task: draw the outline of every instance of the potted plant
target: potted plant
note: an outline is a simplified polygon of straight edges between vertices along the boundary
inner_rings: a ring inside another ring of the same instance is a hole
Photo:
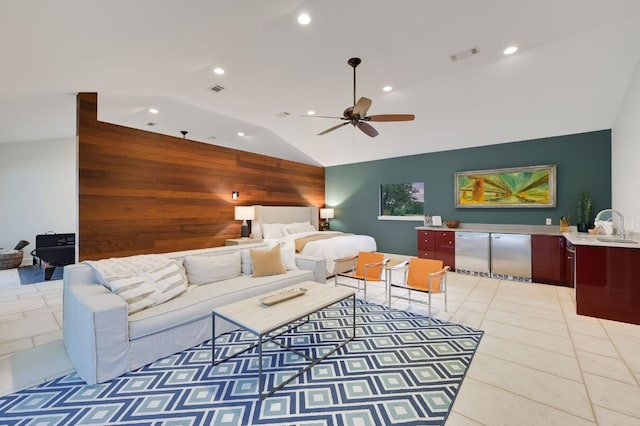
[[[588,232],[589,222],[590,215],[592,207],[592,199],[590,195],[585,191],[581,191],[578,196],[577,211],[577,228],[578,232]]]

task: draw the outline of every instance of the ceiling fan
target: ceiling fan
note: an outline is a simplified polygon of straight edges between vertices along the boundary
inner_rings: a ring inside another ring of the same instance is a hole
[[[306,115],[303,117],[335,118],[346,121],[345,122],[329,128],[319,133],[318,135],[324,135],[348,124],[352,124],[370,137],[374,137],[378,135],[377,130],[367,122],[371,121],[375,122],[404,121],[409,121],[414,120],[415,115],[411,114],[391,114],[367,115],[367,111],[371,105],[372,101],[365,97],[361,97],[356,103],[356,68],[361,62],[361,58],[350,58],[347,62],[353,69],[353,105],[345,109],[342,117],[310,115]]]

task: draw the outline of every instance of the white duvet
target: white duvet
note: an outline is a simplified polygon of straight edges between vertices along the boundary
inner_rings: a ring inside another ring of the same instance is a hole
[[[325,231],[321,232],[315,231],[291,234],[276,240],[278,241],[293,241],[296,239],[306,237],[317,234],[336,234],[336,237],[313,241],[307,243],[300,254],[324,258],[326,262],[326,269],[327,275],[333,275],[335,264],[334,260],[341,258],[358,254],[361,251],[377,251],[376,241],[373,237],[365,235],[345,235],[341,232],[335,231]]]

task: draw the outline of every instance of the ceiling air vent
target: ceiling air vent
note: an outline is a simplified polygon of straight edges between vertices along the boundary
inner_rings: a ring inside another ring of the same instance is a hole
[[[462,51],[456,53],[450,56],[451,61],[456,61],[470,57],[479,53],[479,49],[476,45],[476,47],[472,48]]]
[[[219,85],[215,85],[209,89],[211,92],[218,93],[224,90],[225,89],[224,87]]]

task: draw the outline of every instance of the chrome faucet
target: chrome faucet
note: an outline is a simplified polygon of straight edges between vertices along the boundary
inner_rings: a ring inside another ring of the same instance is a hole
[[[623,214],[618,211],[613,209],[605,209],[598,212],[593,222],[599,221],[602,214],[607,213],[612,214],[610,219],[614,225],[616,223],[613,221],[614,215],[617,216],[618,220],[617,235],[620,238],[625,239],[624,220]]]

